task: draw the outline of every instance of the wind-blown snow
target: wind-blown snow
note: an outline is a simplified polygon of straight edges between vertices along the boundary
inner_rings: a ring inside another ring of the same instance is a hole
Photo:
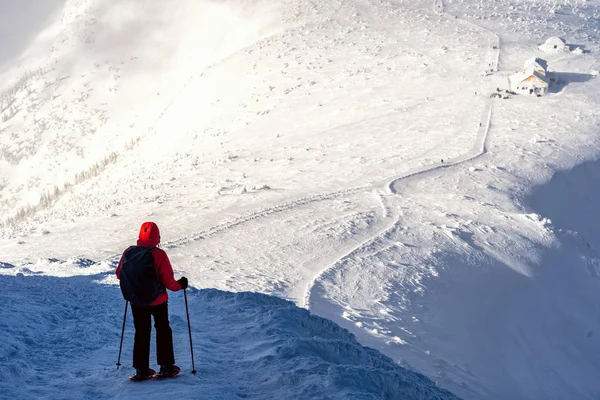
[[[45,61],[47,49],[51,46],[55,39],[56,31],[56,21],[60,19],[66,0],[28,0],[21,2],[17,2],[10,0],[0,0],[0,37],[5,38],[0,45],[0,75],[14,79],[19,78],[19,70],[29,67]]]
[[[377,349],[398,364],[420,372],[465,399],[597,399],[600,395],[597,333],[600,286],[595,222],[600,214],[596,174],[600,145],[600,31],[600,1],[357,0],[311,1],[180,1],[168,8],[137,0],[66,0],[59,14],[59,2],[52,2],[31,20],[19,23],[20,10],[11,9],[21,37],[0,51],[1,62],[0,125],[0,273],[29,269],[64,278],[71,273],[59,262],[37,263],[36,259],[90,260],[90,275],[109,273],[121,251],[134,242],[141,221],[157,221],[177,276],[186,275],[196,289],[214,288],[229,292],[259,292],[291,301],[346,328],[364,345]],[[507,79],[534,55],[544,56],[558,82],[544,98],[510,95]],[[553,35],[584,51],[541,55],[536,48]],[[179,329],[178,348],[187,340]]]
[[[9,268],[0,275],[0,284],[7,289],[0,294],[3,310],[0,324],[3,334],[0,350],[0,390],[4,399],[70,399],[79,398],[112,399],[117,398],[138,399],[163,398],[165,393],[183,398],[200,396],[204,399],[426,399],[449,400],[457,397],[439,388],[423,375],[405,370],[377,351],[361,346],[348,331],[287,301],[256,293],[232,293],[211,289],[187,291],[193,335],[196,375],[191,374],[191,360],[183,295],[179,293],[170,295],[170,317],[176,345],[176,360],[182,368],[182,375],[173,380],[157,382],[130,382],[133,332],[130,312],[128,319],[120,370],[116,369],[124,302],[116,285],[113,266],[90,264],[87,260],[53,261],[41,260],[34,265]],[[47,275],[59,270],[73,275],[59,277]]]

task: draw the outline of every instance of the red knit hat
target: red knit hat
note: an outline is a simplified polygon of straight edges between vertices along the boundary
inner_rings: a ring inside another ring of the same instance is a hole
[[[142,241],[154,246],[160,243],[160,232],[158,226],[153,222],[144,222],[140,228],[139,237],[139,241]]]

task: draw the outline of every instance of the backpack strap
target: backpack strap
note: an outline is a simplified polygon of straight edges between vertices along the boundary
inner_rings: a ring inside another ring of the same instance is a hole
[[[152,257],[152,258],[154,265],[156,274],[157,282],[159,282],[160,283],[158,274],[158,270],[156,264],[156,263],[152,254],[150,253],[154,250],[158,248],[155,246],[151,247],[149,247],[145,249],[145,252],[150,254]]]
[[[164,285],[161,281],[158,272],[158,266],[157,266],[153,256],[151,253],[154,250],[158,248],[157,246],[153,246],[153,247],[148,248],[147,247],[146,252],[151,254],[154,264],[155,271],[156,277],[156,281],[159,287],[159,293],[165,292],[166,290],[165,286]]]

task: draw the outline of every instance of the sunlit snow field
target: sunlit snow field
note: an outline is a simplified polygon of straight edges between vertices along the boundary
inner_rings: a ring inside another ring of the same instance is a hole
[[[201,374],[168,383],[179,394],[206,393],[207,398],[452,398],[434,384],[465,399],[594,399],[600,397],[599,371],[600,237],[597,233],[600,119],[599,55],[600,1],[378,1],[180,1],[169,3],[107,0],[21,1],[0,0],[0,34],[11,39],[0,42],[0,279],[5,282],[1,328],[9,333],[0,353],[5,388],[16,398],[74,398],[129,398],[128,368],[114,369],[124,303],[112,274],[121,252],[135,240],[140,223],[151,219],[161,227],[163,245],[178,276],[187,275],[192,287],[190,306]],[[229,314],[237,314],[252,333],[234,348],[248,350],[244,363],[279,349],[279,342],[327,334],[313,324],[325,324],[345,348],[289,346],[301,358],[292,377],[276,378],[297,359],[277,356],[275,365],[242,365],[228,346],[245,332]],[[541,98],[507,94],[508,78],[534,55],[546,59],[558,82]],[[73,392],[50,379],[39,386],[33,378],[59,354],[54,343],[71,336],[57,360],[86,370],[68,378],[80,388]],[[190,372],[187,335],[181,294],[173,295],[172,316],[179,365]],[[283,307],[291,320],[298,314],[310,321],[299,330],[291,323],[271,337],[257,321]],[[536,48],[551,36],[561,36],[574,51],[546,54]],[[38,340],[38,329],[50,331],[54,339]],[[326,364],[310,364],[308,354],[314,354]],[[273,376],[272,386],[256,383]],[[489,97],[499,89],[506,99]]]

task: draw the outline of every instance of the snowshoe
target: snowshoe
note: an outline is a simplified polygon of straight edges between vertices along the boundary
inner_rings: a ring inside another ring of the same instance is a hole
[[[180,371],[179,367],[175,365],[164,365],[160,367],[160,371],[154,375],[155,380],[156,379],[163,379],[172,378],[178,375]]]
[[[129,379],[133,381],[143,381],[152,378],[155,374],[156,376],[156,371],[150,368],[146,368],[148,369],[140,369],[136,370],[136,374],[131,376],[130,377]]]

